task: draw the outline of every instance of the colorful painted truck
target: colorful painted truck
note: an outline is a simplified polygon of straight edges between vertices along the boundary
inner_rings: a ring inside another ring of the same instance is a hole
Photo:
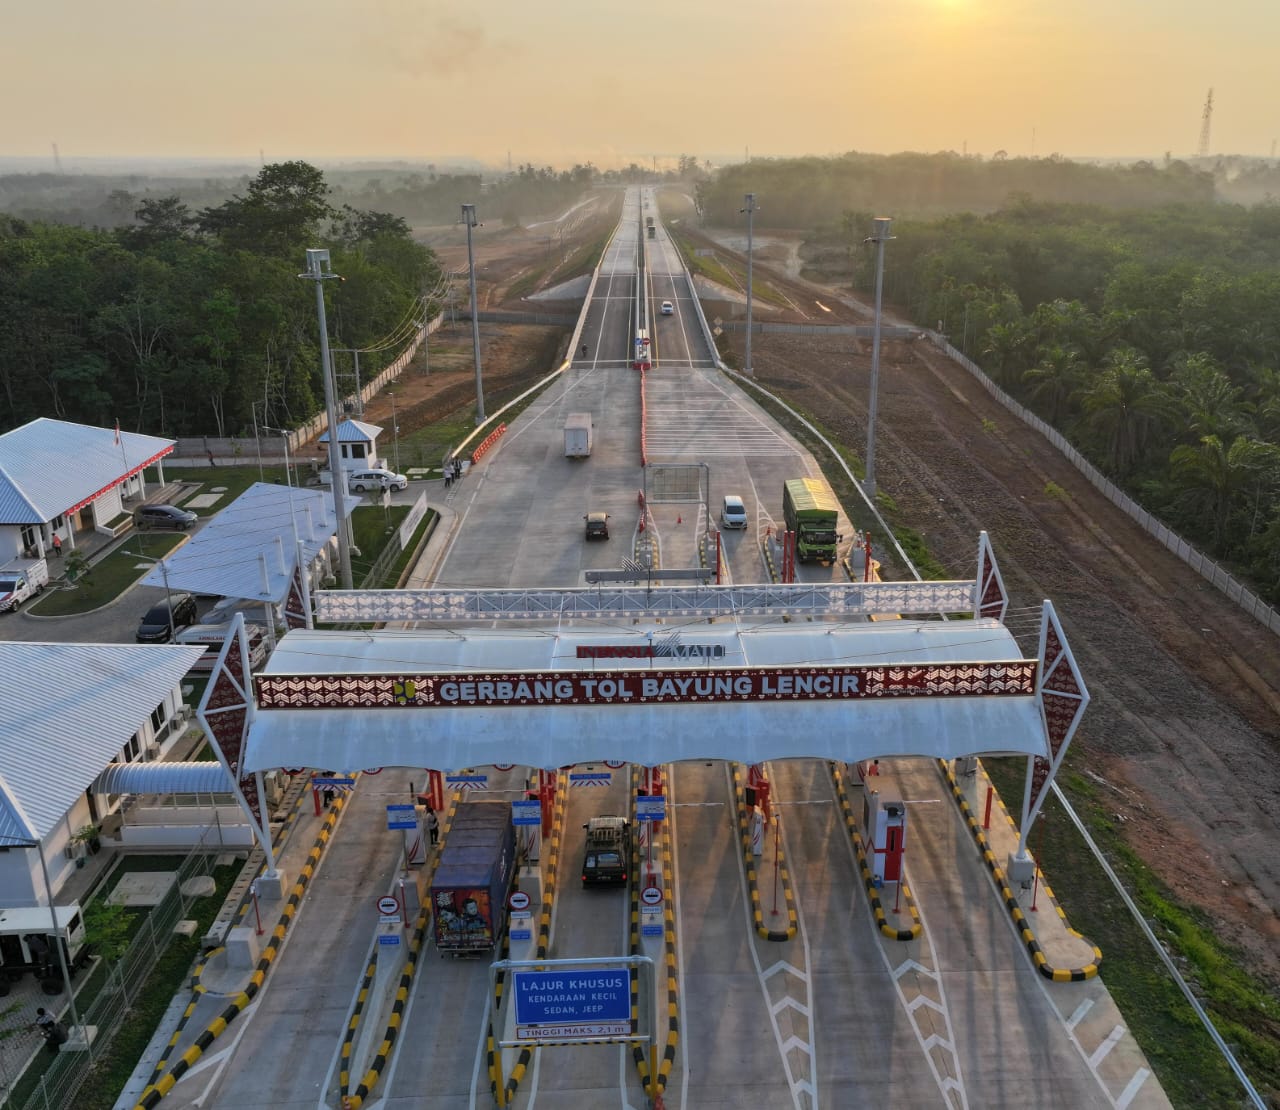
[[[796,554],[800,562],[819,561],[829,564],[835,561],[840,538],[838,531],[839,505],[829,487],[824,481],[806,478],[788,479],[784,484],[783,508],[786,529],[796,534]]]
[[[434,941],[440,954],[479,954],[496,948],[506,924],[508,900],[516,867],[516,848],[510,805],[503,802],[465,802],[459,805],[447,830],[430,891]]]

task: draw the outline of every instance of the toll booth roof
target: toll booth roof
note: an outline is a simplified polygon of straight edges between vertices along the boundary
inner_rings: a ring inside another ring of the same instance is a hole
[[[480,629],[366,633],[294,631],[287,634],[256,681],[259,710],[250,731],[245,764],[250,771],[300,763],[315,766],[426,766],[445,770],[503,761],[548,768],[612,757],[650,765],[685,759],[712,758],[752,762],[793,756],[847,760],[905,755],[947,758],[979,753],[1046,754],[1047,747],[1035,685],[1037,663],[1024,657],[1010,632],[995,620],[796,625],[704,625],[673,634],[669,626],[627,626],[618,630]]]

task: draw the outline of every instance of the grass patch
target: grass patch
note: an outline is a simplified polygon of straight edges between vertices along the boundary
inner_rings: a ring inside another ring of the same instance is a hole
[[[1052,795],[1031,834],[1031,846],[1072,925],[1104,950],[1101,975],[1174,1106],[1189,1107],[1243,1105],[1240,1085],[1208,1037],[1178,986],[1152,954],[1149,943],[1116,894],[1111,883]],[[1107,809],[1103,789],[1069,764],[1059,778],[1072,803],[1150,925],[1175,961],[1264,1099],[1280,1095],[1280,1006],[1265,984],[1248,974],[1243,956],[1222,941],[1199,912],[1178,903],[1123,839],[1122,830]],[[986,759],[983,763],[1005,799],[1021,798],[1026,762],[1013,759]]]
[[[197,921],[196,933],[190,938],[174,936],[160,957],[106,1051],[97,1061],[90,1078],[71,1105],[70,1110],[110,1110],[130,1077],[166,1011],[171,999],[191,973],[193,962],[201,952],[201,939],[211,926],[239,872],[241,865],[239,861],[232,865],[213,869],[215,892],[192,903],[189,915]],[[180,860],[171,857],[169,867],[175,870]]]
[[[37,616],[55,616],[83,614],[97,609],[115,600],[151,570],[150,560],[160,560],[178,547],[186,537],[184,533],[150,532],[131,535],[125,544],[95,564],[73,584],[67,584],[47,591],[29,610]]]
[[[696,254],[696,250],[705,249],[691,240],[680,229],[668,225],[668,233],[679,249],[690,272],[704,277],[722,286],[746,292],[746,267],[735,259],[729,258],[722,259],[719,254],[712,256]],[[769,304],[782,309],[793,308],[793,303],[757,274],[753,274],[752,285],[752,301]]]

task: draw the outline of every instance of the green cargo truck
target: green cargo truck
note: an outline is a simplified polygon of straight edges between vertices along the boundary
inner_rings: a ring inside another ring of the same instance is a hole
[[[796,555],[801,562],[816,560],[828,564],[835,561],[840,537],[837,531],[839,506],[829,487],[821,480],[798,478],[784,481],[783,505],[786,529],[796,534]]]

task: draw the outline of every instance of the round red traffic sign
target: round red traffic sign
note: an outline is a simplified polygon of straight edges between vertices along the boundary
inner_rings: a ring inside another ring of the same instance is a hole
[[[505,772],[513,769],[515,765],[511,763],[496,763],[492,765],[496,770]]]
[[[663,893],[660,887],[652,885],[645,887],[641,894],[641,901],[648,906],[658,906],[663,900]]]
[[[362,773],[368,775],[375,775],[380,774],[383,769],[382,767],[378,767],[374,768],[365,768]]]
[[[377,900],[377,906],[381,915],[386,916],[392,916],[397,915],[400,911],[400,904],[398,899],[394,896],[386,895],[388,896],[380,896]]]
[[[605,766],[606,766],[612,769],[618,769],[626,766],[626,761],[622,761],[604,760]]]
[[[514,910],[524,910],[528,908],[530,904],[530,896],[525,892],[517,890],[512,892],[509,898],[509,906]]]

